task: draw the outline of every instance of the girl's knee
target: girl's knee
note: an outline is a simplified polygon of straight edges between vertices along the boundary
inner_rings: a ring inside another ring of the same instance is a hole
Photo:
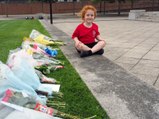
[[[104,40],[103,39],[103,44],[106,45],[106,41]]]

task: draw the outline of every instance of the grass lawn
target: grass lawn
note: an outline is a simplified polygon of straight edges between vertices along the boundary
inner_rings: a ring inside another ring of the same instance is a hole
[[[74,115],[76,115],[82,118],[91,116],[96,115],[98,116],[94,119],[109,119],[109,118],[106,113],[102,108],[94,97],[89,90],[85,84],[81,79],[79,75],[62,53],[60,50],[58,57],[58,59],[65,62],[65,68],[60,70],[55,71],[50,74],[49,73],[49,77],[53,77],[59,81],[60,81],[61,87],[60,91],[64,94],[63,101],[67,104],[65,108],[60,110],[67,113]],[[23,37],[28,37],[33,28],[34,29],[35,29],[46,35],[49,35],[47,31],[42,26],[39,21],[35,20],[14,20],[10,21],[0,21],[0,60],[5,63],[7,59],[9,52],[9,50],[14,49],[20,46],[22,42]]]

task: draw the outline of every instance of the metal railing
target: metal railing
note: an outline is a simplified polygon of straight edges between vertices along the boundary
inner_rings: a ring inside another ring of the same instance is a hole
[[[59,13],[57,14],[64,13],[70,13],[74,14],[80,11],[83,6],[89,4],[90,4],[94,5],[97,9],[97,11],[102,13],[117,12],[120,10],[121,12],[126,11],[128,11],[132,9],[145,9],[148,11],[154,11],[159,10],[159,0],[138,0],[133,4],[133,8],[131,3],[127,1],[128,2],[122,3],[120,4],[120,8],[119,10],[119,5],[116,1],[115,3],[101,2],[97,4],[93,4],[93,3],[89,1],[77,2],[61,2],[53,3],[52,6],[52,11],[54,14]],[[4,0],[8,2],[5,2],[1,0],[0,3],[0,15],[4,15],[9,14],[7,15],[22,14],[28,14],[45,13],[49,13],[49,3],[39,2],[31,2],[29,3],[24,0],[25,1],[19,0]]]

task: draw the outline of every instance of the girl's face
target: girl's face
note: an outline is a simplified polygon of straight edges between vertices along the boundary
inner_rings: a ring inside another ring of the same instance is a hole
[[[94,12],[93,10],[87,10],[85,15],[84,18],[84,22],[86,22],[88,24],[92,23],[94,20],[95,19]]]

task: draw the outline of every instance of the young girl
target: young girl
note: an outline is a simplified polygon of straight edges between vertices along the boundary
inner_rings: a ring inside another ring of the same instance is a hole
[[[105,40],[100,37],[100,34],[98,30],[98,26],[94,23],[93,22],[96,17],[96,10],[93,6],[89,5],[85,5],[87,6],[84,6],[80,13],[81,13],[81,18],[82,16],[83,23],[79,24],[72,35],[72,38],[75,42],[75,47],[80,54],[80,58],[81,57],[91,56],[93,54],[97,54],[102,55],[104,53],[104,49],[103,49],[106,43],[105,44]]]

